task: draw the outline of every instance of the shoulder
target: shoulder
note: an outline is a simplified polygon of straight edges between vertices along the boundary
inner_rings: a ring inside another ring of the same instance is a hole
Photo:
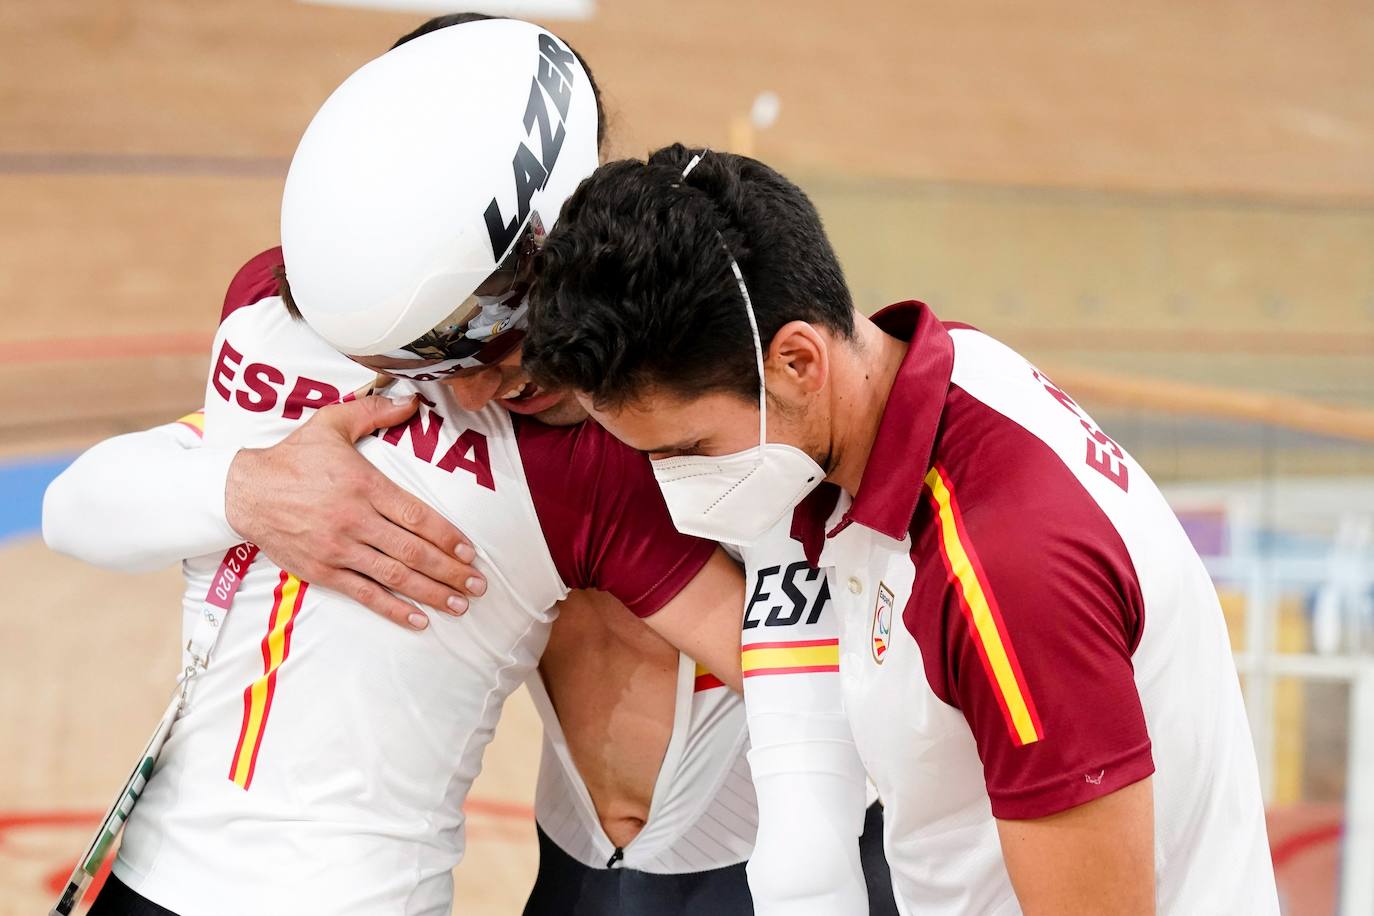
[[[1083,479],[1052,444],[957,386],[952,386],[933,464],[925,477],[923,507],[934,548],[949,570],[973,573],[991,599],[1000,602],[1008,614],[1021,617],[1063,613],[1066,605],[1050,597],[1069,593],[1092,594],[1121,608],[1140,605],[1138,578],[1123,536]]]
[[[256,255],[239,268],[227,289],[220,318],[221,323],[236,311],[270,297],[279,296],[278,273],[285,269],[281,247],[274,247]]]
[[[1144,478],[1144,472],[1070,395],[1016,351],[987,335],[972,329],[956,329],[950,332],[956,350],[951,382],[953,396],[946,412],[972,422],[968,431],[978,434],[994,429],[1017,427],[1058,457],[1091,497],[1102,504],[1118,505],[1133,492],[1131,484]]]
[[[1009,372],[1006,366],[990,365],[976,378],[956,376],[950,385],[925,484],[925,495],[934,502],[944,500],[959,510],[962,524],[985,540],[1039,538],[1066,524],[1077,530],[1113,530],[1112,524],[1073,462],[1083,459],[1084,428],[1038,382],[1038,372],[1023,362],[1024,372]],[[1064,414],[1068,423],[1060,423],[1055,411]],[[1060,440],[1071,437],[1069,446]]]
[[[1089,490],[1058,453],[1042,439],[957,386],[951,386],[946,414],[913,528],[913,549],[938,571],[926,579],[927,599],[943,609],[941,613],[913,615],[906,622],[925,653],[932,687],[945,700],[959,705],[959,678],[971,672],[967,663],[976,658],[981,669],[1001,657],[1021,675],[1022,661],[1031,677],[1038,670],[1048,677],[1056,666],[1082,654],[1127,659],[1138,645],[1144,622],[1144,603],[1137,571],[1122,535]]]
[[[957,355],[926,492],[936,509],[942,496],[966,537],[981,550],[990,575],[1005,581],[1004,589],[1062,589],[1083,586],[1088,573],[1110,573],[1113,582],[1137,602],[1139,585],[1124,533],[1139,508],[1137,496],[1149,486],[1143,471],[1095,422],[1076,401],[1015,351],[983,333],[968,328],[951,331]]]
[[[558,522],[556,527],[563,528],[574,519],[590,519],[598,515],[612,517],[616,523],[622,522],[621,513],[628,512],[631,521],[638,519],[639,505],[657,506],[662,502],[646,459],[592,421],[563,426],[551,426],[532,419],[512,415],[514,434],[529,487],[541,516],[568,520]]]
[[[982,489],[976,481],[983,472],[936,464],[926,479],[926,493],[936,538],[946,563],[958,563],[962,552],[987,589],[1010,601],[1019,616],[1055,614],[1063,607],[1035,600],[1073,591],[1115,595],[1139,606],[1139,584],[1130,554],[1119,531],[1074,479],[1065,473],[1020,476],[1013,487]]]
[[[677,532],[645,456],[623,444],[591,420],[571,427],[549,427],[529,419],[515,418],[515,429],[530,495],[562,579],[570,588],[592,588],[608,591],[642,618],[658,611],[698,573],[715,550],[715,545]]]
[[[209,439],[244,446],[271,444],[318,408],[334,403],[373,380],[376,374],[334,350],[302,321],[293,318],[280,297],[276,273],[282,265],[281,250],[275,247],[256,256],[243,265],[229,285],[219,326],[213,341],[205,400]]]
[[[532,477],[554,477],[560,481],[596,479],[613,474],[620,468],[647,464],[643,456],[615,438],[601,426],[591,421],[562,426],[552,426],[527,418],[511,415],[515,434],[527,472]]]

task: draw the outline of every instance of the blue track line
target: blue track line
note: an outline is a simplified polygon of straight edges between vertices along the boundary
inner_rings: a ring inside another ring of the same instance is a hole
[[[49,455],[0,461],[0,543],[22,536],[38,534],[41,529],[41,512],[43,495],[49,483],[65,469],[76,457],[75,453]]]

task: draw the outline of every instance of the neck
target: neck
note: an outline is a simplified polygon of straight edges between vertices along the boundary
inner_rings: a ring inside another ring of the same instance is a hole
[[[838,348],[838,360],[832,360],[833,395],[831,417],[833,469],[827,478],[853,496],[857,492],[875,440],[889,393],[908,347],[907,343],[885,333],[864,316],[856,316],[855,340],[847,347]]]

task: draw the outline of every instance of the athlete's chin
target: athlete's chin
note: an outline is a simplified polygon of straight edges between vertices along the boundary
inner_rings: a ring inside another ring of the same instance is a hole
[[[568,397],[555,405],[538,413],[534,418],[544,424],[550,426],[569,426],[581,423],[588,419],[589,415],[576,399],[572,397]]]

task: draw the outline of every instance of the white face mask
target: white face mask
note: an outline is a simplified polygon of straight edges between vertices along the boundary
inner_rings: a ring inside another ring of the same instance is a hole
[[[653,470],[676,528],[683,533],[742,547],[750,547],[794,509],[825,477],[825,471],[808,454],[790,445],[766,441],[767,402],[761,342],[753,309],[740,269],[732,256],[729,260],[745,304],[755,348],[760,394],[759,446],[721,456],[684,456],[651,461]],[[688,165],[684,178],[699,158]]]
[[[654,473],[677,529],[683,533],[741,547],[751,547],[786,516],[826,476],[822,468],[805,453],[787,444],[762,442],[759,446],[724,456],[686,456],[652,461]]]

